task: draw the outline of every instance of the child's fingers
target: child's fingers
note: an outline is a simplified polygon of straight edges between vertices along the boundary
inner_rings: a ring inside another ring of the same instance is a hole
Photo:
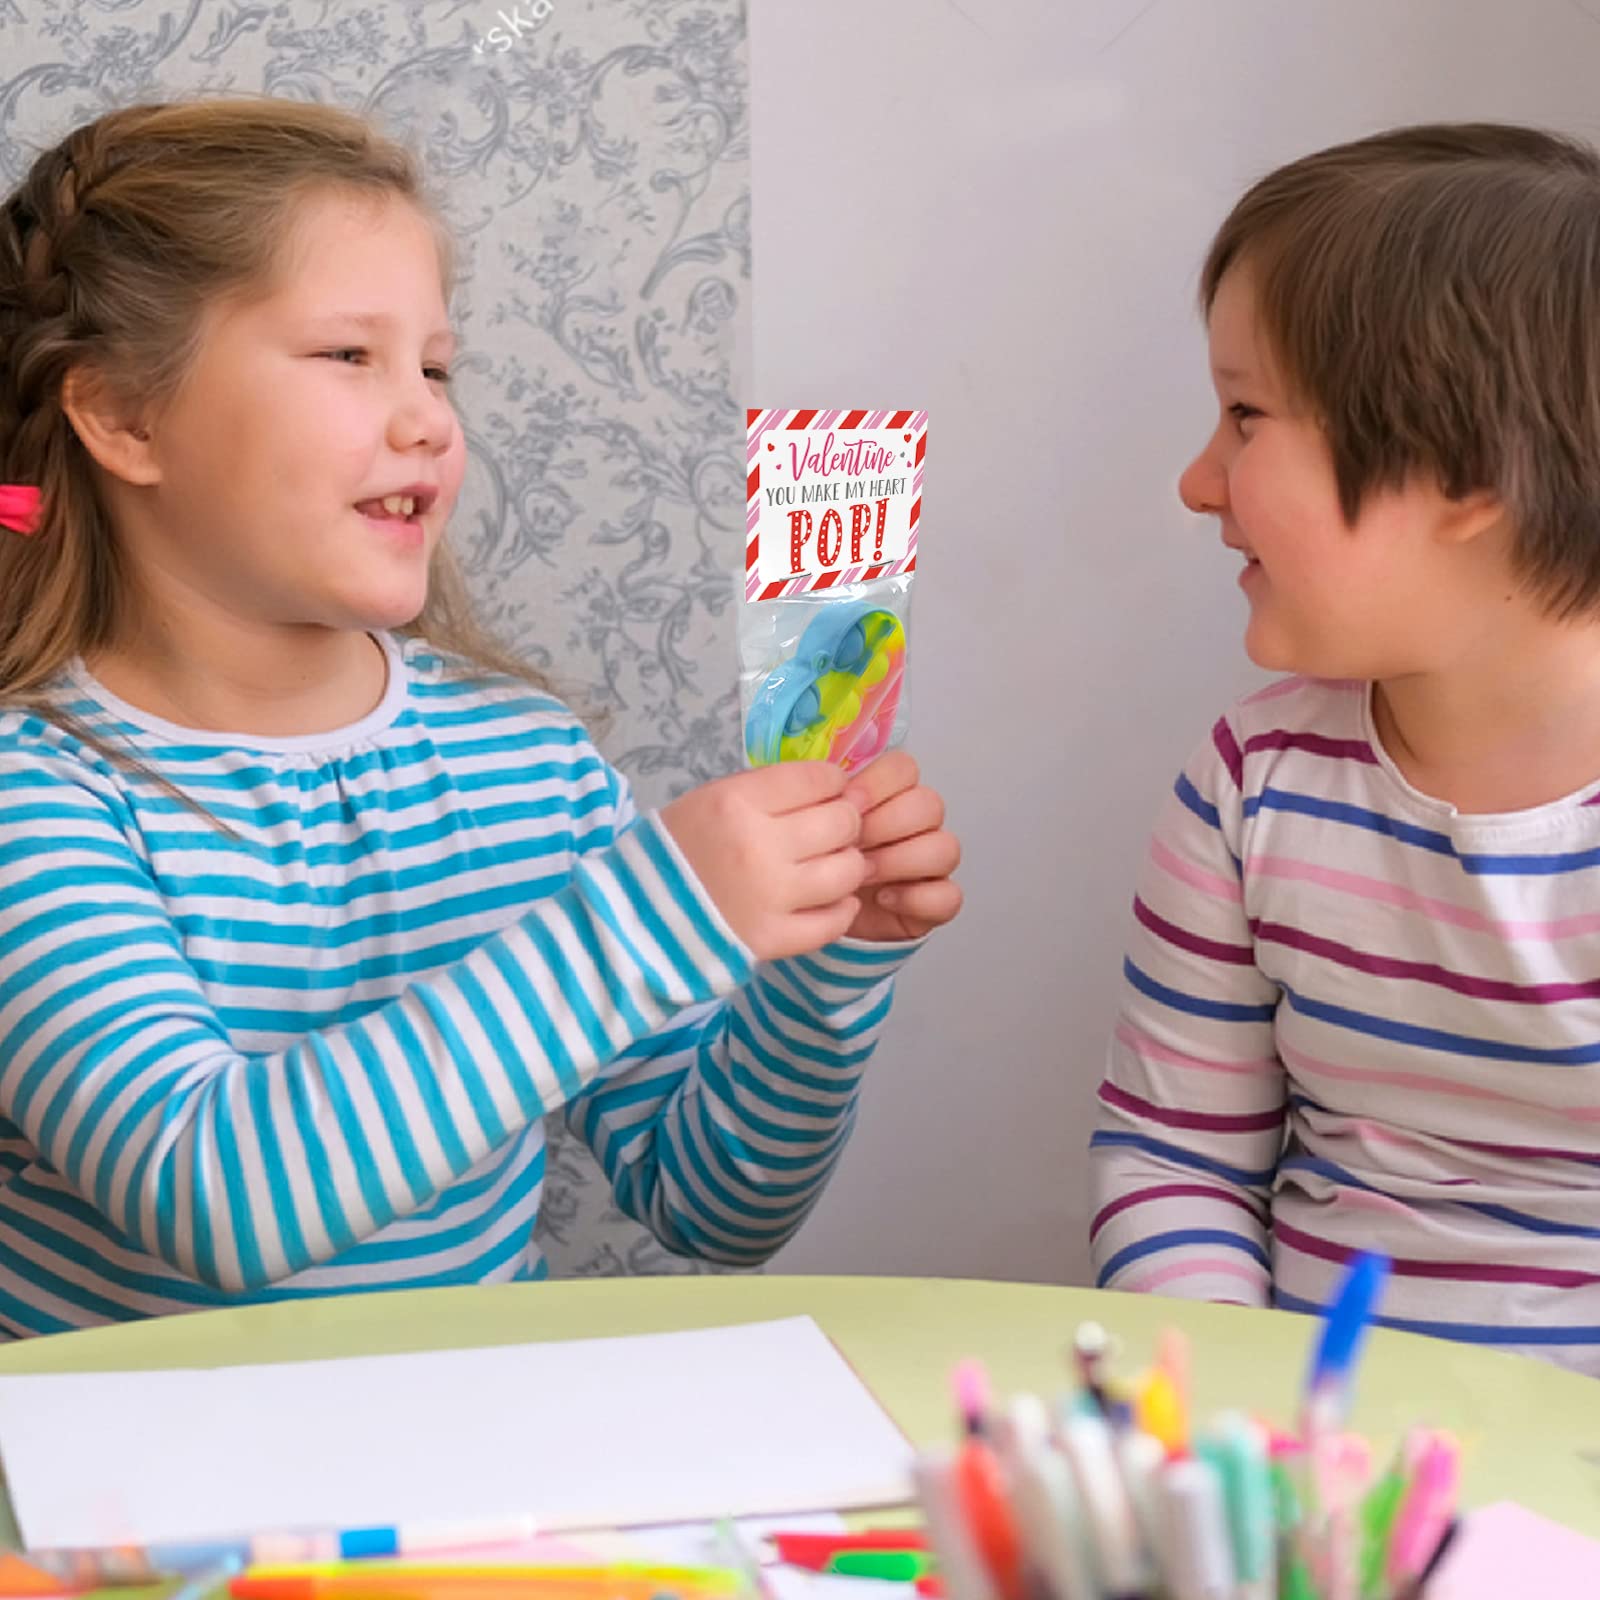
[[[953,920],[960,910],[964,900],[963,890],[953,879],[897,884],[890,888],[875,892],[875,898],[881,908],[911,922],[918,922],[938,926]]]
[[[847,779],[839,767],[820,761],[780,762],[737,774],[723,782],[740,785],[752,804],[770,815],[779,815],[816,805],[841,795]]]
[[[927,786],[919,785],[897,794],[865,814],[859,843],[862,849],[876,849],[896,841],[941,828],[945,819],[945,806],[941,796]]]
[[[867,875],[866,858],[858,849],[848,848],[802,862],[793,869],[786,898],[791,911],[826,907],[853,893],[865,882]]]
[[[788,919],[788,954],[806,954],[815,951],[845,935],[861,912],[861,901],[852,894],[830,906],[797,912]]]
[[[918,834],[911,838],[871,851],[867,858],[869,865],[868,881],[874,884],[896,883],[948,877],[960,864],[961,848],[956,836],[948,831],[937,830]]]
[[[905,750],[891,750],[873,761],[863,770],[850,779],[846,794],[864,813],[882,804],[895,794],[914,787],[919,781],[920,773],[916,762]]]
[[[858,845],[862,829],[862,814],[846,800],[838,798],[775,818],[775,825],[783,830],[783,846],[791,860],[802,861]]]

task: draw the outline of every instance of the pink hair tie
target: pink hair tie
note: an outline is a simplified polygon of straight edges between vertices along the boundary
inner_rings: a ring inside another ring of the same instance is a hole
[[[37,531],[40,520],[40,491],[36,487],[13,484],[0,484],[0,525],[11,529],[24,536],[30,536]]]

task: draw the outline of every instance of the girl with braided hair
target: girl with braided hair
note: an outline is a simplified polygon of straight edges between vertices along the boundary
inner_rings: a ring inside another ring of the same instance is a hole
[[[465,472],[463,435],[450,397],[452,244],[412,155],[360,118],[326,106],[246,97],[139,105],[105,114],[42,154],[0,212],[0,1330],[20,1336],[175,1311],[337,1291],[538,1278],[546,1269],[532,1237],[544,1171],[543,1117],[558,1111],[597,1154],[622,1207],[680,1253],[744,1265],[764,1259],[798,1228],[838,1159],[900,966],[961,903],[941,801],[900,753],[851,778],[815,762],[735,774],[642,815],[572,713],[476,626],[443,532]]]

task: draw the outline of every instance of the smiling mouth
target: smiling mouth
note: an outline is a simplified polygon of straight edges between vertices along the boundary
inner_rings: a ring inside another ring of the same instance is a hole
[[[370,521],[395,526],[421,526],[422,513],[418,502],[406,497],[390,497],[385,500],[371,500],[358,503],[354,508]]]
[[[407,515],[387,513],[379,506],[377,515],[357,507],[360,515],[379,540],[395,549],[411,552],[424,552],[428,545],[428,531],[422,514],[417,512]]]

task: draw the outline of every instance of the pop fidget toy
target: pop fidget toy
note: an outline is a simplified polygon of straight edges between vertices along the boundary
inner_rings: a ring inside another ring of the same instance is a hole
[[[769,675],[754,697],[745,730],[747,752],[753,766],[800,760],[827,760],[849,772],[867,764],[889,745],[901,692],[905,663],[905,631],[896,614],[868,601],[843,607],[825,606],[803,632],[792,656]]]

